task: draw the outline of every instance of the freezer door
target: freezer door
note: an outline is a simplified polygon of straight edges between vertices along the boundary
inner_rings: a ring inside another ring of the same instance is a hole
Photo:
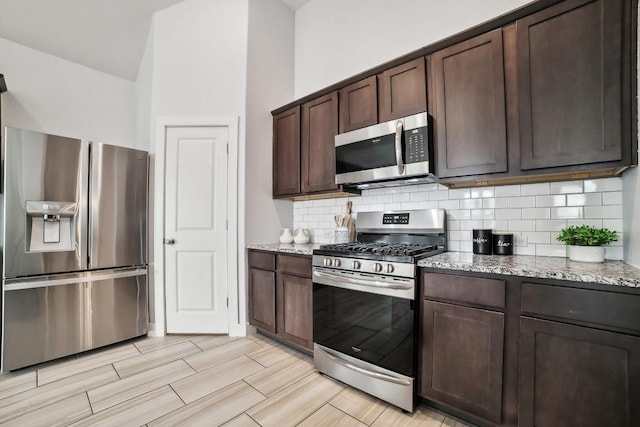
[[[21,280],[17,279],[5,281],[3,285],[4,310],[3,315],[4,332],[2,336],[2,371],[8,371],[66,356],[143,335],[148,332],[147,283],[146,268],[127,268],[122,269],[51,276]]]
[[[147,192],[148,152],[98,143],[91,143],[90,209],[89,216],[90,229],[89,244],[89,268],[94,269],[147,264]]]
[[[86,242],[88,170],[88,141],[11,128],[6,128],[4,154],[4,232],[2,240],[4,257],[3,277],[8,278],[85,270],[87,265],[87,246]]]

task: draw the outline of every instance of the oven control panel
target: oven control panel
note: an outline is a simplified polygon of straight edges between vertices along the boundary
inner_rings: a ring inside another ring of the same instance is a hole
[[[384,213],[382,221],[383,225],[399,225],[397,224],[405,225],[409,225],[409,212],[404,212],[402,213]]]
[[[344,257],[313,255],[313,266],[330,268],[361,273],[365,273],[401,277],[414,278],[416,269],[415,264],[411,263],[389,262],[364,259],[356,259]]]

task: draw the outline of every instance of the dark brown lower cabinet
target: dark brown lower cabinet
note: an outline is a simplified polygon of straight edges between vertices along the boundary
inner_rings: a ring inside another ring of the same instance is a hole
[[[295,276],[287,274],[279,274],[277,284],[278,301],[280,302],[280,308],[278,311],[278,334],[287,341],[309,349],[313,348],[312,305],[312,281],[310,278]]]
[[[313,345],[312,310],[312,300],[311,257],[286,255],[254,250],[249,250],[248,299],[248,311],[249,323],[257,328],[274,336],[290,344],[311,350]]]
[[[640,426],[640,374],[640,337],[544,320],[522,317],[520,332],[519,405],[519,426]]]
[[[420,396],[449,405],[497,424],[501,423],[502,403],[504,325],[504,314],[499,312],[424,300],[422,316],[422,342]]]
[[[249,295],[249,323],[268,332],[276,333],[276,295],[275,272],[253,268],[249,268],[249,287],[248,291]]]

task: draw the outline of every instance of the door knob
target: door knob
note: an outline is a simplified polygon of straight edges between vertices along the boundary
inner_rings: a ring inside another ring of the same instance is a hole
[[[167,245],[173,245],[175,243],[175,239],[171,238],[168,238],[164,240],[164,243]]]

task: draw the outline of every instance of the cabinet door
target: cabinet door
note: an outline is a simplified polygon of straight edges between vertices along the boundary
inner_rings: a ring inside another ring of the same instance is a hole
[[[346,132],[379,123],[378,122],[377,79],[376,75],[370,77],[350,85],[340,90],[339,94],[340,104],[340,116],[339,127],[340,133]]]
[[[312,349],[313,343],[312,310],[312,288],[313,284],[311,279],[285,274],[278,274],[278,323],[277,334],[285,340],[308,349]]]
[[[430,62],[431,70],[430,77],[433,82],[431,96],[434,104],[430,109],[434,115],[434,130],[437,165],[437,176],[442,177],[463,176],[507,171],[507,150],[502,30],[498,29],[433,53]]]
[[[425,59],[422,57],[417,59],[390,69],[385,71],[380,75],[379,86],[379,121],[383,122],[426,111],[427,107],[426,96],[426,86]]]
[[[249,323],[254,326],[265,330],[272,333],[276,333],[276,281],[275,272],[257,269],[253,268],[249,268],[249,293],[248,297],[249,305]]]
[[[631,336],[554,322],[521,317],[520,337],[519,426],[526,426],[634,426],[640,425],[640,408],[636,403],[640,398],[640,337]]]
[[[517,21],[519,120],[521,148],[521,166],[522,170],[559,166],[576,165],[620,160],[622,156],[621,135],[622,71],[622,0],[568,0]]]
[[[273,196],[292,195],[300,193],[300,112],[299,105],[291,109],[274,116],[273,121]]]
[[[306,103],[302,107],[302,177],[301,188],[303,193],[333,190],[339,188],[335,183],[335,145],[334,138],[338,131],[338,96],[336,91]]]
[[[424,300],[422,316],[420,396],[454,406],[469,413],[497,423],[501,421],[503,364],[504,318],[502,313]]]

